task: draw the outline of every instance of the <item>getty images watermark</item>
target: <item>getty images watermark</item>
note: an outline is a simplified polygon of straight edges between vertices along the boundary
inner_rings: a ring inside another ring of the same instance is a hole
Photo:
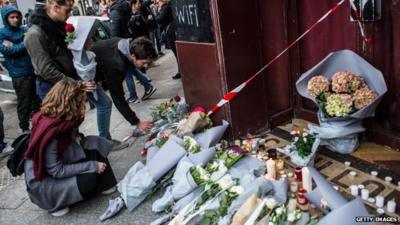
[[[398,223],[400,220],[400,218],[399,217],[387,216],[358,216],[360,217],[356,217],[355,220],[357,222],[379,222],[394,223]]]

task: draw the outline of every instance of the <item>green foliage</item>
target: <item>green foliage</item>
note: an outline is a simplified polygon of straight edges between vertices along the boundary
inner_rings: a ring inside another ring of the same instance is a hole
[[[315,135],[311,134],[309,134],[306,139],[306,142],[301,136],[294,144],[294,145],[299,156],[303,158],[304,158],[311,154],[312,146],[315,140]]]

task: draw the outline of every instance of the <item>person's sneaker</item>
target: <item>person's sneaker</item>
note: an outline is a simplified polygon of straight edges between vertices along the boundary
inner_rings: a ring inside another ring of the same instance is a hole
[[[142,100],[145,100],[151,97],[152,94],[153,96],[153,94],[157,89],[155,87],[151,86],[151,88],[145,92],[142,98]]]
[[[159,56],[160,57],[161,57],[165,55],[165,53],[161,51],[160,50],[158,54]]]
[[[135,103],[135,104],[140,102],[141,101],[137,98],[139,97],[131,97],[126,100],[130,103]]]
[[[2,158],[6,157],[11,154],[12,154],[14,150],[12,146],[9,144],[7,144],[6,147],[5,147],[1,150],[0,151],[0,158]]]
[[[112,193],[116,192],[117,188],[115,186],[102,192],[100,193],[104,195],[114,194]]]
[[[181,74],[179,73],[176,74],[176,75],[171,78],[174,79],[180,79],[181,78]]]
[[[126,142],[122,142],[117,140],[112,140],[113,144],[111,151],[117,151],[127,148],[129,145],[130,144]]]
[[[52,213],[50,214],[55,217],[60,217],[65,215],[69,213],[70,210],[69,207],[65,207],[65,208],[59,210]]]

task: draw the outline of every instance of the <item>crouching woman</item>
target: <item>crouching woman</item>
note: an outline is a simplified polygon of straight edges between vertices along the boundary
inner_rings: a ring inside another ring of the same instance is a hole
[[[78,133],[78,129],[84,118],[86,93],[82,81],[61,80],[52,88],[43,101],[40,112],[34,115],[32,122],[33,127],[28,148],[25,154],[25,179],[29,196],[32,202],[42,208],[49,211],[54,216],[61,216],[69,212],[69,206],[75,203],[99,193],[107,194],[115,191],[116,180],[108,160],[106,158],[113,143],[98,136],[84,137]]]

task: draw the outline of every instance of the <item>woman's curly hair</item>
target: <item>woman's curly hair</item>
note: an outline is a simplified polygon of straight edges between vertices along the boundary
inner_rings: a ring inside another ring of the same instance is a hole
[[[41,107],[41,111],[44,115],[60,119],[69,120],[83,120],[85,115],[85,111],[86,93],[82,81],[68,80],[62,80],[57,82],[48,93],[44,99]]]

